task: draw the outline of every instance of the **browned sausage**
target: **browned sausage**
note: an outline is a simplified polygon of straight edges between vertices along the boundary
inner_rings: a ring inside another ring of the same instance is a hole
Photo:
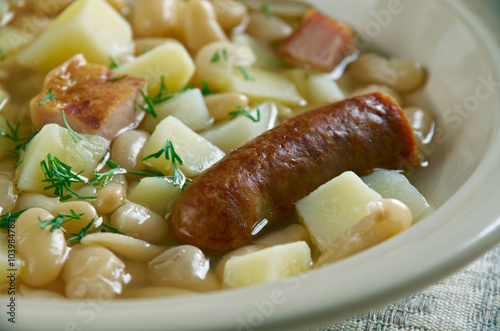
[[[419,161],[413,132],[402,110],[391,98],[379,92],[349,99],[299,115],[266,132],[240,148],[234,150],[224,158],[201,174],[199,178],[184,190],[174,205],[170,217],[172,231],[178,240],[214,252],[225,252],[249,243],[253,240],[263,225],[278,221],[293,211],[295,202],[304,197],[321,185],[345,171],[351,170],[360,175],[367,174],[375,168],[399,169],[402,165],[416,165]]]

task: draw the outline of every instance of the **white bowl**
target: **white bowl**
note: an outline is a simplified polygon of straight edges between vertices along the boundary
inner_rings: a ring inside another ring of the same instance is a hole
[[[499,3],[449,0],[433,1],[388,0],[321,0],[311,2],[328,14],[352,24],[364,36],[362,47],[375,46],[387,54],[421,61],[429,71],[429,81],[420,95],[423,105],[434,113],[439,123],[429,167],[415,170],[415,183],[435,207],[435,212],[396,238],[344,261],[286,280],[258,286],[190,297],[123,301],[92,300],[79,302],[64,302],[22,301],[18,303],[16,327],[23,329],[108,330],[139,330],[160,329],[183,330],[251,330],[261,327],[276,330],[286,330],[310,328],[344,318],[405,295],[435,281],[469,262],[500,241],[500,143],[499,126],[500,104],[500,56],[499,27],[480,20],[488,18],[486,13],[500,13]],[[5,326],[5,314],[0,323]]]

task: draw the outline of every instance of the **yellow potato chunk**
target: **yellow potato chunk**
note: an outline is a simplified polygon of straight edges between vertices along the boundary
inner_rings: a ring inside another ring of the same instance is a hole
[[[371,188],[380,194],[385,199],[397,199],[406,205],[410,210],[412,215],[413,223],[415,223],[430,211],[431,211],[431,207],[424,197],[409,181],[404,175],[396,171],[381,169],[377,169],[372,174],[362,177],[362,180]]]
[[[280,102],[290,106],[296,106],[303,105],[306,103],[302,96],[300,95],[295,86],[289,79],[279,74],[263,69],[239,66],[238,68],[234,69],[230,81],[227,91],[232,91],[242,93],[248,95],[250,98],[258,101],[263,100],[270,100]]]
[[[166,88],[170,93],[179,91],[187,85],[194,73],[195,69],[194,62],[185,48],[180,42],[172,39],[167,41],[162,45],[156,47],[139,56],[132,61],[124,64],[115,69],[116,73],[125,74],[146,79],[148,82],[150,94],[156,93],[160,90],[161,78],[163,75]]]
[[[157,177],[147,177],[142,179],[134,186],[129,190],[127,198],[131,201],[144,206],[150,209],[162,217],[166,215],[170,206],[182,191],[180,187],[167,178]]]
[[[314,191],[304,198],[298,201],[296,205],[296,210],[301,220],[308,230],[313,240],[321,252],[326,249],[331,242],[346,231],[360,219],[368,214],[368,204],[373,201],[380,200],[382,196],[367,186],[357,175],[350,171],[348,171],[334,178]]]
[[[117,57],[132,53],[132,33],[129,23],[112,7],[105,0],[80,0],[75,2],[62,12],[53,22],[19,57],[19,62],[24,65],[46,71],[50,70],[77,54],[82,53],[89,62],[108,66],[110,56]]]
[[[264,283],[282,279],[302,273],[310,269],[312,262],[310,249],[306,242],[301,241],[274,246],[238,256],[233,256],[226,262],[223,273],[223,287],[240,287]]]
[[[259,120],[255,121],[258,117],[256,107],[248,112],[254,120],[242,115],[239,115],[235,118],[224,123],[215,126],[202,133],[205,138],[214,144],[226,153],[228,153],[233,149],[239,147],[274,126],[276,121],[278,111],[276,106],[272,103],[266,102],[259,106],[260,116]]]
[[[143,128],[148,131],[153,131],[157,124],[162,120],[170,115],[174,116],[180,120],[190,128],[196,131],[206,129],[211,124],[212,120],[204,100],[202,93],[199,89],[195,88],[174,94],[170,99],[155,105],[154,107],[157,117],[148,114],[145,119],[143,124]]]
[[[193,131],[178,119],[172,116],[170,116],[160,122],[146,144],[143,153],[143,158],[156,153],[164,148],[169,140],[171,141],[176,153],[183,161],[183,165],[177,164],[178,168],[188,177],[197,176],[204,170],[222,158],[225,154],[220,149],[198,134]],[[145,164],[161,172],[166,175],[173,175],[174,171],[172,164],[172,157],[169,155],[170,160],[166,159],[164,154],[157,158],[153,157],[144,161]]]
[[[67,129],[55,124],[49,124],[44,126],[41,130],[31,141],[27,146],[19,167],[17,168],[16,175],[18,183],[18,190],[42,193],[48,193],[43,189],[50,184],[42,182],[45,178],[40,163],[47,159],[48,154],[59,159],[59,160],[72,167],[73,172],[78,173],[83,170],[82,176],[90,177],[101,160],[107,151],[109,145],[109,141],[99,136],[95,135],[79,134],[82,139],[75,142],[69,133]]]

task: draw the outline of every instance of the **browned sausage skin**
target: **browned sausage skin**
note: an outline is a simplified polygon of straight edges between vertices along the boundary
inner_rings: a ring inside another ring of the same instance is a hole
[[[175,203],[169,217],[173,233],[178,240],[214,252],[226,252],[251,242],[266,223],[273,223],[283,218],[293,210],[296,201],[304,197],[321,185],[345,171],[351,170],[362,176],[377,168],[396,169],[403,164],[417,165],[419,161],[413,132],[402,110],[391,98],[380,93],[374,93],[341,101],[297,116],[266,132],[240,148],[234,150],[224,158],[201,174],[197,180],[187,187]]]

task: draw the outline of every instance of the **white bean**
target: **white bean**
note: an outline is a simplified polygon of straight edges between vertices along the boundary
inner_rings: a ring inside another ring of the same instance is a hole
[[[213,273],[208,271],[210,268],[209,261],[200,249],[190,245],[180,245],[182,246],[173,247],[166,250],[148,264],[152,276],[153,284],[160,286],[167,286],[178,287],[198,291],[205,291],[214,290],[220,287],[219,282]]]
[[[412,106],[410,107],[406,107],[403,109],[406,116],[417,138],[422,144],[426,144],[430,142],[432,138],[434,132],[435,122],[433,116],[427,111],[421,107]]]
[[[165,219],[144,206],[127,201],[111,215],[110,223],[124,234],[153,243],[157,243],[165,239],[168,233],[168,224]]]
[[[115,211],[123,202],[127,194],[127,189],[125,176],[118,174],[119,175],[114,175],[112,179],[106,186],[98,188],[96,194],[96,199],[91,201],[93,205],[94,205],[98,212],[104,214],[108,214]]]
[[[18,191],[15,185],[12,181],[10,177],[5,175],[0,175],[0,206],[4,208],[4,212],[8,212],[13,210],[13,209],[16,204],[18,196]]]
[[[230,119],[229,113],[236,110],[238,106],[239,107],[247,108],[249,104],[249,101],[247,96],[243,94],[235,92],[228,92],[222,93],[212,94],[204,97],[205,103],[210,113],[213,117],[215,121],[224,121]]]
[[[137,172],[142,167],[144,167],[141,156],[144,147],[150,136],[147,132],[138,130],[131,130],[123,133],[116,137],[111,146],[111,159],[123,168],[130,172]]]
[[[49,197],[43,194],[27,192],[19,196],[18,202],[16,206],[16,210],[19,211],[32,208],[43,208],[49,211],[53,209],[59,202],[59,197]]]
[[[384,241],[389,238],[404,231],[410,227],[412,220],[412,216],[408,207],[404,204],[397,200],[391,199],[383,199],[377,201],[371,202],[368,207],[369,214],[363,218],[332,242],[320,256],[315,265],[316,268],[339,260],[350,256]]]
[[[185,40],[187,48],[193,53],[197,53],[203,46],[213,42],[227,40],[227,38],[224,32],[216,20],[216,15],[212,3],[206,0],[191,0],[187,2],[183,12],[183,24]]]
[[[70,249],[67,246],[63,231],[59,228],[52,231],[50,225],[44,229],[40,228],[41,223],[39,219],[46,220],[52,219],[53,215],[46,210],[39,208],[32,208],[22,213],[18,218],[15,224],[16,238],[16,247],[19,258],[25,262],[26,266],[21,274],[24,283],[33,287],[41,287],[47,285],[56,279],[61,271],[66,260]]]
[[[284,39],[288,37],[293,31],[292,27],[282,19],[276,16],[269,16],[264,13],[259,11],[260,12],[254,12],[249,15],[250,19],[246,29],[247,33],[260,40],[271,42]]]
[[[115,233],[109,233],[95,233],[87,235],[80,240],[81,244],[91,244],[100,245],[108,248],[115,253],[125,258],[136,261],[149,261],[156,257],[164,251],[166,247],[162,247],[150,244],[145,241],[128,236]]]
[[[75,219],[65,223],[61,227],[64,228],[66,238],[69,238],[79,234],[80,230],[87,226],[93,219],[97,219],[98,215],[96,209],[90,203],[83,201],[72,201],[60,203],[50,210],[54,214],[72,214],[72,211],[77,214],[82,214],[79,219]],[[94,229],[91,228],[87,232],[92,232]]]
[[[283,244],[290,243],[298,241],[303,241],[310,242],[310,238],[307,229],[303,225],[297,224],[293,224],[283,229],[275,232],[274,232],[262,237],[255,241],[256,244],[266,246],[271,246]]]
[[[242,22],[247,15],[248,11],[247,7],[239,1],[231,0],[212,0],[213,6],[216,14],[217,20],[222,28],[228,30],[237,26],[242,23]]]
[[[229,81],[230,76],[236,66],[249,66],[256,62],[256,56],[250,47],[237,45],[227,41],[220,41],[211,43],[202,48],[196,55],[195,60],[198,76],[207,82],[209,86],[219,89],[221,88],[225,88]],[[217,56],[218,60],[213,60]]]
[[[131,21],[134,34],[139,37],[152,37],[175,36],[177,30],[180,0],[138,0]]]
[[[387,59],[381,56],[371,53],[359,55],[361,56],[349,66],[349,73],[353,78],[362,83],[386,85],[399,92],[410,92],[422,86],[426,77],[425,71],[419,63],[412,61],[395,58]]]
[[[117,295],[122,293],[123,287],[129,280],[129,275],[125,273],[125,264],[115,255],[109,249],[95,245],[79,245],[74,246],[65,265],[62,273],[64,281],[66,282],[65,291],[66,297],[78,299],[109,299]]]

